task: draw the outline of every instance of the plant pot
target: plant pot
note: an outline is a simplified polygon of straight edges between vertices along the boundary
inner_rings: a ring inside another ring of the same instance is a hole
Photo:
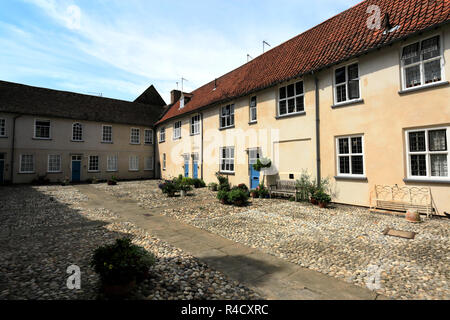
[[[103,290],[105,295],[109,297],[114,297],[116,298],[125,297],[135,288],[136,284],[136,280],[133,280],[125,284],[103,284]]]
[[[181,197],[186,197],[187,193],[187,191],[183,190],[181,190],[180,193]]]
[[[326,208],[328,204],[327,202],[318,202],[320,208]]]
[[[416,223],[421,221],[420,213],[415,209],[408,209],[408,211],[406,213],[405,217],[407,221]]]
[[[311,204],[316,205],[318,204],[318,202],[315,198],[311,198],[310,200]]]
[[[242,206],[244,205],[244,200],[236,200],[235,202],[234,200],[234,205],[237,206],[241,207]]]

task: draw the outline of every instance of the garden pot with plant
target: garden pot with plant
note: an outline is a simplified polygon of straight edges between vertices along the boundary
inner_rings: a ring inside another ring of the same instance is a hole
[[[251,190],[250,193],[250,197],[255,198],[257,198],[259,196],[257,191],[255,190]]]
[[[129,294],[138,283],[148,276],[150,268],[155,262],[155,257],[143,248],[136,245],[132,244],[130,239],[127,238],[117,239],[114,244],[102,246],[95,250],[91,263],[91,265],[99,275],[105,295],[111,297],[122,298]]]
[[[326,208],[331,201],[331,197],[326,193],[322,191],[319,191],[314,194],[315,201],[316,200],[318,203],[320,208]]]
[[[107,182],[108,185],[117,185],[117,178],[114,176],[112,176],[111,179],[110,178]]]

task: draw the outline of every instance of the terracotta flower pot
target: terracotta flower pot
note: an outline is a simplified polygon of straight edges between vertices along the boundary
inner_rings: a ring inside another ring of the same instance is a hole
[[[312,198],[310,200],[311,204],[316,205],[318,204],[318,201],[314,198],[310,197]]]
[[[318,202],[320,208],[326,208],[328,204],[327,202]]]
[[[111,297],[119,298],[121,297],[125,297],[135,288],[136,284],[136,280],[133,280],[128,283],[124,284],[103,284],[103,290],[106,296]]]
[[[408,209],[405,216],[406,220],[410,222],[416,222],[414,223],[421,222],[421,220],[420,213],[415,209]]]

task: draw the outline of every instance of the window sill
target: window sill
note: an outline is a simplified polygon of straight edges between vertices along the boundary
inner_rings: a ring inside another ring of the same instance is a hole
[[[178,138],[173,138],[173,141],[180,140],[181,140],[181,137],[176,137]]]
[[[335,180],[352,181],[357,181],[368,182],[368,178],[364,176],[334,176]]]
[[[200,135],[200,133],[191,133],[190,136],[195,136]]]
[[[108,170],[105,172],[111,173],[118,172],[118,170]]]
[[[406,183],[414,183],[433,184],[450,184],[450,178],[449,180],[431,179],[423,179],[409,178],[405,178],[403,181]]]
[[[144,143],[144,145],[148,146],[152,146],[154,144],[152,143]]]
[[[28,174],[33,174],[37,173],[34,171],[32,172],[19,172],[17,173],[23,175]]]
[[[100,173],[100,171],[92,171],[88,170],[88,173]]]
[[[235,174],[235,172],[227,172],[219,171],[220,174],[225,175],[234,176]]]
[[[409,88],[401,90],[398,92],[400,95],[407,94],[413,92],[429,89],[438,87],[445,86],[449,85],[450,83],[449,81],[439,81],[441,82],[437,82],[420,86]]]
[[[71,140],[71,142],[78,143],[86,142],[83,140]]]
[[[363,104],[364,103],[364,99],[358,99],[354,100],[338,103],[330,107],[333,109],[348,106],[359,104]]]
[[[254,125],[258,123],[257,121],[251,121],[247,123],[250,125]]]
[[[165,143],[167,141],[163,140],[165,141],[159,141],[159,144]]]
[[[127,170],[130,172],[139,172],[139,170]]]
[[[61,171],[58,171],[54,172],[47,172],[47,174],[60,174],[64,172]]]
[[[0,139],[7,139],[9,137],[7,136],[0,136]]]
[[[36,140],[40,140],[49,141],[54,139],[51,138],[38,138],[34,137],[31,139]]]
[[[299,112],[283,115],[279,115],[275,117],[276,120],[281,119],[293,117],[299,116],[303,116],[306,115],[306,111],[301,111],[303,112]]]
[[[152,169],[144,169],[144,171],[150,172],[151,171],[155,171]]]
[[[141,145],[141,143],[130,143],[130,145]]]
[[[226,129],[231,129],[235,128],[235,125],[231,125],[233,126],[224,127],[220,127],[219,130],[219,131],[228,130]]]
[[[105,141],[101,141],[102,144],[113,144],[112,140],[111,142]]]

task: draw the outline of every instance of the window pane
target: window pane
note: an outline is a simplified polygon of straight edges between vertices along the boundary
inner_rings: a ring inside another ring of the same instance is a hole
[[[406,87],[408,88],[416,86],[421,85],[420,74],[420,66],[418,65],[411,67],[405,69],[406,83]]]
[[[349,80],[359,79],[359,69],[358,64],[354,64],[349,66],[348,67],[348,76]]]
[[[345,67],[337,69],[336,68],[335,75],[335,83],[338,84],[346,82]]]
[[[339,162],[340,174],[350,174],[349,157],[347,156],[345,157],[339,157]]]
[[[286,87],[283,87],[279,89],[279,98],[281,99],[285,99],[286,97]]]
[[[336,89],[337,102],[342,102],[347,100],[346,97],[346,86],[345,84],[343,85],[337,86]]]
[[[439,60],[433,60],[435,61],[428,62],[424,64],[425,80],[425,84],[434,82],[441,81],[441,61]]]
[[[361,156],[352,156],[352,174],[358,174],[362,175],[364,173],[363,168],[363,157]]]
[[[287,113],[286,104],[286,100],[282,101],[280,101],[280,115],[283,115]]]
[[[256,97],[252,97],[251,99],[250,106],[251,107],[256,107]]]
[[[354,137],[356,138],[351,138],[352,146],[352,153],[362,153],[362,138],[360,137]]]
[[[296,95],[303,94],[304,92],[303,85],[303,81],[299,81],[301,82],[297,82],[296,85]]]
[[[344,139],[339,139],[339,154],[349,154],[349,151],[348,138],[342,138]]]
[[[447,151],[446,131],[444,128],[443,130],[439,130],[429,131],[429,150],[432,151]]]
[[[438,36],[422,41],[422,51],[423,59],[425,60],[430,59],[436,57],[440,55],[440,51],[439,36]]]
[[[359,88],[359,80],[351,80],[348,85],[349,95],[349,99],[357,99],[360,97]]]
[[[301,96],[296,98],[296,110],[297,112],[301,112],[304,111],[304,96]]]
[[[448,170],[447,155],[445,154],[443,155],[431,155],[431,175],[434,176],[443,177],[447,177],[448,175]]]
[[[411,155],[411,175],[414,176],[426,176],[426,156],[424,155]]]
[[[290,84],[292,85],[287,86],[287,97],[291,97],[295,96],[294,89],[294,84]]]
[[[288,113],[292,113],[295,112],[295,99],[289,99],[288,102]]]
[[[420,61],[419,48],[419,43],[415,43],[404,48],[403,50],[402,59],[404,63],[404,65],[407,65],[418,62]]]
[[[425,133],[426,132],[423,131],[419,132],[413,132],[409,133],[410,151],[411,152],[421,152],[426,151],[425,140]]]

